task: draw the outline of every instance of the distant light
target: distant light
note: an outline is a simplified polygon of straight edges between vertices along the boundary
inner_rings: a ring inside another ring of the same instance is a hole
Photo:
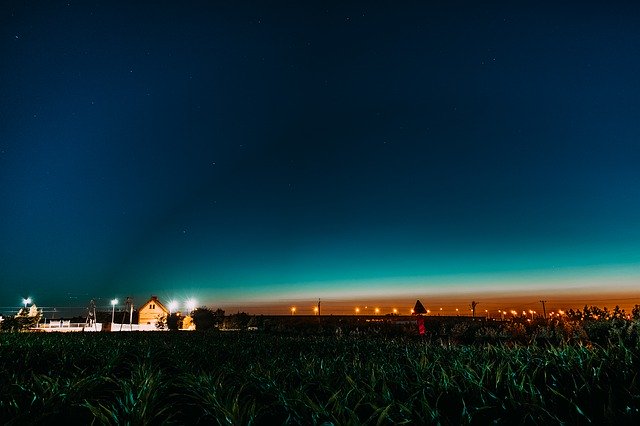
[[[393,313],[396,314],[397,314],[398,310],[395,308],[393,308]]]
[[[296,311],[296,307],[291,307],[291,314],[294,315]]]
[[[32,303],[32,299],[29,297],[25,299],[24,297],[22,300],[22,302],[25,306],[26,309],[27,305]]]
[[[174,300],[173,300],[168,303],[168,308],[170,312],[171,312],[175,311],[178,307],[178,302]]]
[[[380,309],[376,307],[375,309],[375,313],[378,314],[379,314],[380,310]]]
[[[114,306],[118,304],[118,299],[112,299],[110,303],[111,303],[112,306]]]
[[[355,309],[355,313],[357,314],[361,311],[360,310],[357,306]]]

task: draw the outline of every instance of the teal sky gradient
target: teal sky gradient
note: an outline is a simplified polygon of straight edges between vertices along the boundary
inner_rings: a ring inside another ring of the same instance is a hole
[[[640,3],[608,4],[600,2],[500,2],[492,4],[409,1],[401,4],[361,2],[209,2],[52,2],[10,2],[0,18],[0,302],[12,306],[28,295],[46,305],[85,304],[92,297],[105,304],[113,297],[196,298],[210,304],[310,299],[422,297],[453,292],[524,294],[533,291],[634,291],[640,281]]]

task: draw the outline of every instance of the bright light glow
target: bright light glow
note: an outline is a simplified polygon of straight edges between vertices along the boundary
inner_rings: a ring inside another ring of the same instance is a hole
[[[111,303],[112,306],[114,306],[118,304],[118,299],[112,299],[110,303]]]
[[[291,307],[291,313],[292,315],[295,314],[296,310],[296,307]]]
[[[178,303],[177,301],[173,300],[168,303],[168,308],[170,312],[171,313],[177,309],[179,304]]]
[[[190,312],[196,309],[197,303],[195,299],[191,298],[192,299],[188,299],[185,303],[185,307],[186,306],[188,311]]]
[[[376,307],[375,309],[375,313],[378,314],[379,314],[380,310],[380,309]]]
[[[360,310],[357,306],[355,309],[355,313],[357,314],[361,311]]]
[[[393,308],[393,313],[396,314],[398,313],[398,310],[395,308]]]
[[[32,299],[29,297],[28,296],[25,300],[23,297],[22,302],[25,306],[26,307],[27,305],[32,303]]]

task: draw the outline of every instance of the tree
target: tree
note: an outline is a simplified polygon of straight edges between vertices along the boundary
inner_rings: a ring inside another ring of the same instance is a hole
[[[9,317],[5,317],[3,321],[0,324],[0,329],[3,331],[23,331],[37,326],[42,316],[42,312],[40,311],[34,305],[29,308],[22,308],[15,316]]]
[[[227,317],[225,321],[225,329],[241,330],[245,330],[248,328],[251,317],[247,313],[243,312],[238,312],[240,313],[233,314]]]
[[[156,328],[159,330],[164,330],[166,327],[167,329],[167,316],[165,315],[158,315],[156,323]]]
[[[217,328],[221,328],[220,327],[223,323],[225,315],[225,311],[220,308],[219,308],[214,312],[215,318],[215,323]]]
[[[197,331],[202,331],[211,330],[215,328],[217,321],[216,313],[210,309],[206,307],[201,307],[194,310],[190,315]]]
[[[183,324],[183,321],[184,317],[183,317],[177,313],[172,313],[172,314],[168,316],[166,322],[167,328],[171,331],[176,331],[182,328]]]

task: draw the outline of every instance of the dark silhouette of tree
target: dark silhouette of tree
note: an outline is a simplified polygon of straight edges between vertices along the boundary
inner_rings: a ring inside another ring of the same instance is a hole
[[[230,329],[234,329],[245,330],[248,328],[251,316],[243,312],[239,312],[231,315],[226,318],[224,324],[225,324],[225,328]]]
[[[203,307],[198,308],[191,313],[191,317],[197,331],[202,331],[211,330],[215,328],[217,323],[217,317],[215,312],[209,308],[203,306]]]
[[[167,329],[167,316],[165,315],[159,315],[156,324],[156,328],[159,330],[164,330],[166,327]]]
[[[4,331],[19,331],[26,330],[33,327],[36,327],[40,320],[42,316],[41,312],[39,311],[34,315],[30,314],[30,309],[21,309],[15,316],[11,316],[5,317],[3,321],[0,324],[0,329]]]
[[[172,313],[172,314],[168,316],[166,320],[166,324],[167,328],[171,331],[176,331],[182,328],[183,320],[183,316],[177,313]]]
[[[223,323],[225,315],[225,311],[220,308],[219,308],[214,311],[215,321],[215,325],[217,328],[221,328],[220,327]]]

